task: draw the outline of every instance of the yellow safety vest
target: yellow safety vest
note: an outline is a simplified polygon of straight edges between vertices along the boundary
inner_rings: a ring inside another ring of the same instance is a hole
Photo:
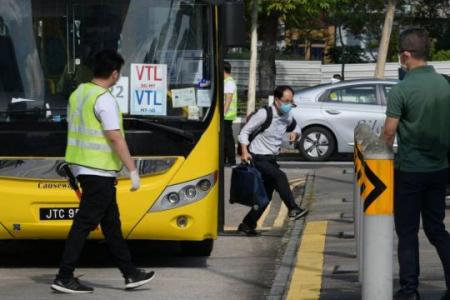
[[[122,163],[119,157],[113,150],[107,139],[104,135],[102,126],[95,114],[95,104],[98,98],[105,93],[109,92],[108,90],[92,83],[79,84],[77,89],[72,93],[69,99],[68,120],[68,136],[65,157],[66,162],[92,168],[109,171],[120,171],[122,167]],[[120,123],[120,129],[123,136],[123,131],[122,116],[118,108]]]
[[[224,83],[226,83],[228,81],[229,81],[233,82],[236,87],[236,88],[233,94],[232,101],[226,114],[224,115],[224,119],[233,121],[234,120],[237,118],[237,87],[236,83],[232,77],[230,76],[224,79]]]

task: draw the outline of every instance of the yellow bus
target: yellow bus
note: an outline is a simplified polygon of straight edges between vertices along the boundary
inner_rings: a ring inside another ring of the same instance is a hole
[[[126,138],[141,175],[141,190],[129,193],[130,182],[124,169],[118,176],[117,194],[124,236],[128,239],[181,241],[183,252],[193,255],[209,255],[218,233],[220,178],[220,137],[223,79],[221,72],[221,50],[223,41],[219,29],[223,27],[222,10],[232,11],[236,7],[241,11],[242,3],[225,3],[221,1],[174,0],[0,0],[0,239],[65,239],[78,206],[78,199],[58,167],[64,159],[66,140],[66,111],[69,94],[81,83],[91,80],[90,59],[99,49],[114,49],[120,52],[126,61],[119,82],[111,90],[123,112]],[[101,228],[91,232],[90,239],[103,239]],[[228,32],[237,32],[235,28],[227,28]]]

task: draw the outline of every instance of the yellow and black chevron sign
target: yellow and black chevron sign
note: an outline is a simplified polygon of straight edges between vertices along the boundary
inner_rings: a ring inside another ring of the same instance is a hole
[[[393,194],[394,168],[392,159],[365,159],[361,151],[361,147],[356,144],[354,157],[355,173],[357,176],[357,183],[360,187],[361,198],[364,202],[363,208],[365,215],[389,215],[393,214]]]

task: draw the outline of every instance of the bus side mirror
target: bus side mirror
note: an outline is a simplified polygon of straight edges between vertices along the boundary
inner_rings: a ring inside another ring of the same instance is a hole
[[[243,0],[229,0],[223,2],[222,11],[222,41],[224,47],[244,47],[246,44],[246,35],[245,12],[245,5]]]

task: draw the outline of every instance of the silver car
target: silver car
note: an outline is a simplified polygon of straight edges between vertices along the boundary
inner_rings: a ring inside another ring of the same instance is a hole
[[[353,153],[353,147],[348,144],[353,142],[354,136],[354,129],[359,123],[364,122],[370,125],[375,132],[379,133],[384,124],[387,95],[391,87],[399,82],[394,80],[364,79],[360,80],[343,81],[332,84],[324,84],[297,91],[294,96],[294,101],[298,106],[292,110],[293,116],[302,128],[302,136],[297,145],[299,152],[308,161],[325,161],[334,153]]]

